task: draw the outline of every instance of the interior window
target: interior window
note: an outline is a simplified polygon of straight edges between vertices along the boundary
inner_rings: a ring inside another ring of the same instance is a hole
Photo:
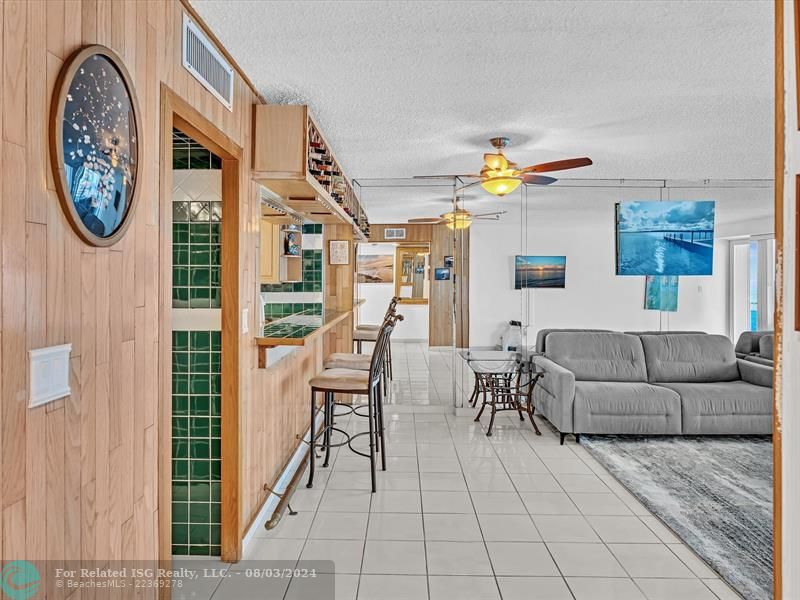
[[[737,339],[742,332],[772,330],[774,325],[775,242],[771,236],[732,241],[731,246],[731,310],[733,339]]]

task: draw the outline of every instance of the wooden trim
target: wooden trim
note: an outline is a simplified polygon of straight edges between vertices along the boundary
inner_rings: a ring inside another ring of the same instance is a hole
[[[161,231],[161,305],[160,384],[159,413],[161,420],[159,451],[159,545],[163,562],[171,557],[171,329],[171,322],[172,250],[172,211],[163,207],[171,202],[172,180],[172,128],[176,127],[222,158],[222,198],[223,202],[221,283],[222,287],[222,435],[221,560],[236,563],[241,557],[241,501],[239,491],[241,479],[241,459],[239,439],[239,349],[240,345],[239,312],[239,282],[240,165],[243,153],[241,148],[167,86],[161,83],[161,159],[160,163]]]
[[[172,553],[172,513],[171,509],[172,469],[172,438],[171,434],[172,410],[171,401],[172,389],[171,376],[172,364],[171,319],[165,318],[172,310],[172,235],[171,231],[172,210],[164,208],[172,201],[172,162],[173,158],[172,135],[172,102],[174,95],[162,82],[161,91],[159,188],[160,271],[159,276],[159,351],[158,438],[158,535],[159,561],[162,568],[170,568]],[[170,589],[164,588],[161,592],[161,598],[170,598]]]
[[[49,137],[50,160],[53,177],[60,204],[73,230],[86,243],[93,246],[104,247],[114,245],[123,237],[132,222],[139,195],[139,179],[142,173],[142,153],[144,133],[141,123],[142,116],[132,79],[121,57],[108,47],[96,44],[84,47],[74,52],[58,75],[50,106]],[[84,224],[77,212],[67,184],[64,166],[64,153],[62,127],[66,102],[70,86],[78,69],[92,55],[103,55],[117,70],[121,75],[132,105],[134,128],[134,134],[137,139],[135,146],[135,167],[128,206],[118,229],[111,235],[105,238],[95,235]]]
[[[222,194],[223,204],[221,264],[222,324],[221,376],[222,380],[221,441],[221,561],[236,562],[241,559],[241,500],[240,496],[241,476],[241,457],[239,427],[239,351],[240,345],[239,308],[239,229],[240,219],[239,158],[222,157]]]
[[[429,305],[429,298],[417,298],[409,297],[405,298],[401,297],[402,293],[402,287],[412,286],[412,283],[404,284],[401,283],[402,268],[401,257],[405,252],[411,252],[427,254],[430,271],[434,268],[430,259],[431,257],[430,244],[416,243],[418,244],[398,244],[395,249],[394,268],[394,277],[395,297],[398,298],[398,304],[404,304]],[[430,273],[428,273],[427,281],[430,281]]]
[[[267,104],[265,97],[261,94],[253,83],[241,68],[225,47],[202,18],[191,5],[189,0],[180,0],[181,5],[191,18],[204,32],[214,44],[216,48],[232,66],[251,91],[263,104]]]
[[[783,0],[775,0],[775,80],[774,84],[775,106],[774,138],[775,142],[774,158],[776,265],[776,292],[774,321],[775,329],[775,361],[773,391],[773,561],[774,568],[773,585],[773,600],[782,600],[782,408],[782,382],[783,354],[782,349],[783,321],[784,227],[785,106],[784,63],[784,25]],[[797,36],[798,0],[794,4],[796,32]],[[796,37],[795,47],[800,48]]]

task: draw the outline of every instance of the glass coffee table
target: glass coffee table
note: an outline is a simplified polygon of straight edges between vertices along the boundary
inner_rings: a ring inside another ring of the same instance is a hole
[[[491,417],[486,436],[491,436],[496,413],[500,411],[513,410],[518,412],[520,420],[524,421],[523,410],[527,414],[536,434],[542,435],[533,418],[534,410],[533,391],[543,372],[536,367],[532,360],[532,354],[512,351],[469,349],[458,353],[466,362],[475,375],[475,386],[469,401],[473,407],[482,395],[482,404],[474,421],[479,420],[488,405],[491,409]]]

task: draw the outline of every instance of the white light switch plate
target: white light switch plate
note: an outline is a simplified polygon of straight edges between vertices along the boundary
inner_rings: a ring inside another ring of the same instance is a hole
[[[37,349],[29,351],[30,371],[29,408],[37,407],[63,397],[70,395],[71,391],[69,383],[69,360],[71,349],[71,343],[59,346]]]
[[[242,317],[241,334],[247,334],[249,330],[249,309],[245,307],[242,311]]]

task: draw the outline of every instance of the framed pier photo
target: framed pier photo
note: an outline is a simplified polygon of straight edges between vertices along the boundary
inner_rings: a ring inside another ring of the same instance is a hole
[[[616,204],[616,274],[626,276],[670,275],[675,276],[707,276],[713,274],[715,201],[630,201]]]

